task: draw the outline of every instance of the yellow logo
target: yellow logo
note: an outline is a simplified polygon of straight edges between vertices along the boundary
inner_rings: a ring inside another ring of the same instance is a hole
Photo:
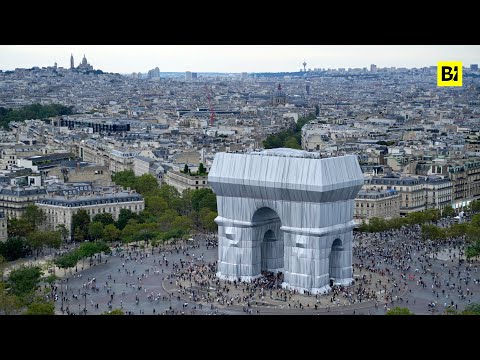
[[[441,87],[450,86],[457,86],[462,87],[462,77],[463,73],[462,62],[456,61],[448,61],[446,62],[438,62],[437,67],[437,86]]]

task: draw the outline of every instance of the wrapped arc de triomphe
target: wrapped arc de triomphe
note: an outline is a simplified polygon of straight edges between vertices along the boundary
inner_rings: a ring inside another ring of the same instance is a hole
[[[352,281],[352,240],[354,200],[363,183],[363,176],[356,156],[346,156],[327,158],[320,158],[318,153],[289,149],[274,149],[248,153],[217,153],[209,173],[208,181],[217,196],[218,216],[215,220],[218,225],[218,278],[247,281],[261,275],[264,270],[284,273],[284,288],[320,293],[330,291],[330,283],[349,285]]]

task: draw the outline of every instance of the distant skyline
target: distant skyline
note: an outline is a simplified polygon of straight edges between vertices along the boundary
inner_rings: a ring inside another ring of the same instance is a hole
[[[56,62],[59,67],[70,68],[70,55],[73,54],[76,66],[80,63],[85,53],[88,61],[94,68],[109,72],[128,74],[134,72],[145,72],[156,67],[162,72],[224,72],[229,73],[252,72],[294,72],[300,69],[304,60],[307,64],[306,68],[369,68],[371,63],[381,67],[418,67],[433,66],[439,61],[462,61],[465,66],[480,63],[480,45],[301,45],[0,45],[0,70],[13,70],[17,68],[24,68],[52,66]]]

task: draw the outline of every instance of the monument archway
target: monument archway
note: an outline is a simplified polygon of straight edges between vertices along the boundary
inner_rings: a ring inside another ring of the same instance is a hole
[[[331,284],[337,284],[337,279],[341,279],[342,275],[341,276],[341,271],[342,261],[341,256],[343,249],[341,240],[337,238],[334,241],[331,248],[329,259],[329,273]]]
[[[316,293],[330,291],[330,277],[335,278],[335,283],[349,284],[352,280],[352,240],[354,200],[363,183],[363,175],[355,155],[321,159],[317,153],[288,149],[271,149],[247,154],[227,153],[217,153],[209,174],[209,183],[217,196],[218,216],[215,220],[219,227],[218,277],[226,279],[240,279],[244,281],[260,276],[262,270],[285,273],[283,287]]]
[[[260,268],[260,271],[270,271],[275,273],[283,270],[284,249],[283,244],[283,234],[280,229],[281,225],[281,221],[277,213],[269,207],[263,207],[256,210],[252,217],[253,230],[255,233],[254,241],[259,240],[253,246],[255,253],[253,254],[254,262],[259,264]]]
[[[277,239],[273,231],[269,229],[265,234],[261,246],[261,271],[266,271],[277,272],[283,270],[283,241]]]

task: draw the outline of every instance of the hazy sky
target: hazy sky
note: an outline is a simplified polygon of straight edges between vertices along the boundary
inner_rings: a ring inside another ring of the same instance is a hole
[[[89,62],[94,68],[109,72],[129,73],[134,72],[145,72],[158,66],[161,72],[181,72],[185,71],[202,72],[254,72],[299,71],[305,58],[308,68],[328,68],[369,67],[372,63],[380,67],[419,67],[436,65],[437,61],[462,61],[465,67],[473,63],[480,63],[480,45],[472,45],[329,45],[7,45],[0,45],[0,70],[11,70],[18,68],[30,68],[34,66],[52,66],[56,61],[59,67],[69,67],[70,54],[73,53],[76,67],[85,54]]]

